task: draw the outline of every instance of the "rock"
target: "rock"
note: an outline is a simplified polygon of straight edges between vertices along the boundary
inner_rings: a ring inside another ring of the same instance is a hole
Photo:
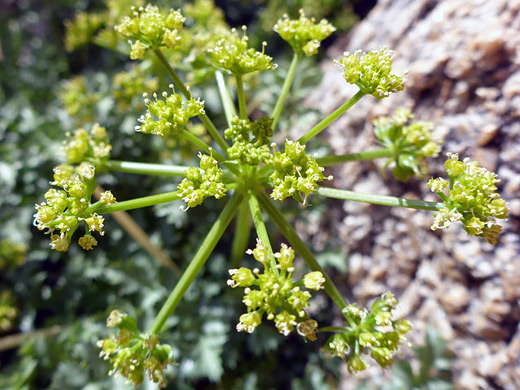
[[[336,59],[346,51],[374,49],[384,45],[395,51],[394,72],[400,74],[409,68],[408,81],[405,91],[378,102],[370,96],[364,98],[324,132],[336,154],[376,148],[371,122],[379,115],[388,115],[401,106],[410,107],[415,113],[415,119],[433,121],[436,127],[447,135],[441,157],[431,162],[430,175],[436,177],[443,175],[444,152],[449,151],[468,156],[499,174],[502,197],[511,204],[511,213],[497,246],[492,246],[466,233],[458,224],[442,231],[431,232],[432,215],[428,212],[399,209],[389,211],[383,207],[336,203],[343,224],[328,232],[331,241],[343,243],[344,250],[350,254],[349,284],[357,300],[366,302],[381,290],[392,288],[401,302],[398,310],[399,316],[408,316],[415,325],[411,337],[421,341],[420,334],[429,326],[437,326],[445,337],[451,338],[455,353],[453,364],[455,388],[469,390],[499,388],[511,390],[520,388],[520,335],[518,331],[520,291],[520,200],[520,68],[520,0],[380,0],[368,16],[345,37],[340,38],[328,53]],[[356,162],[346,164],[336,171],[334,185],[339,188],[403,197],[437,200],[425,185],[425,181],[396,182],[387,172],[366,174],[367,169],[382,168],[385,160],[374,163]],[[330,112],[356,92],[356,88],[347,85],[332,62],[322,64],[325,72],[321,87],[307,100],[312,106]],[[377,369],[370,369],[361,376],[372,384],[385,384],[385,376]],[[359,381],[344,370],[341,389],[355,388]]]

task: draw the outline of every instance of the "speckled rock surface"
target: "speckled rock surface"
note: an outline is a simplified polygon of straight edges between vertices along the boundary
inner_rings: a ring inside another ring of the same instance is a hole
[[[497,246],[492,246],[466,234],[459,226],[453,226],[448,230],[433,232],[430,228],[433,219],[430,213],[347,202],[335,202],[321,228],[306,234],[317,250],[326,242],[333,242],[349,254],[350,274],[339,279],[343,292],[363,304],[390,288],[401,300],[400,314],[408,316],[415,323],[411,341],[420,343],[426,326],[436,326],[449,341],[455,356],[453,370],[456,389],[520,389],[520,239],[520,0],[380,0],[365,20],[346,37],[338,41],[329,53],[332,58],[339,58],[344,51],[376,49],[383,45],[396,51],[394,67],[397,74],[409,68],[408,81],[405,91],[378,102],[373,97],[366,97],[324,132],[336,153],[354,152],[376,147],[371,122],[377,116],[391,114],[396,107],[410,107],[418,119],[432,121],[447,136],[443,151],[460,153],[462,157],[470,156],[499,175],[501,195],[510,203],[511,213]],[[383,161],[345,164],[334,171],[334,186],[339,188],[419,199],[436,200],[423,181],[396,182],[388,172],[379,174]],[[347,85],[332,61],[323,65],[325,76],[319,90],[307,100],[309,104],[329,113],[358,89]],[[383,383],[387,374],[374,367],[361,375],[351,376],[345,371],[341,389],[354,389],[357,383],[367,378],[375,385]],[[442,173],[443,156],[432,162],[431,175],[439,177]]]

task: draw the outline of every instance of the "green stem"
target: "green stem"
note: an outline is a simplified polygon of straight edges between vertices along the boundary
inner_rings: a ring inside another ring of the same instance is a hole
[[[155,195],[119,202],[109,205],[105,205],[98,208],[97,211],[98,214],[105,214],[114,212],[119,211],[123,211],[146,207],[152,206],[157,204],[166,203],[177,200],[182,199],[178,196],[176,191]]]
[[[237,220],[236,225],[234,236],[232,244],[231,255],[231,268],[237,268],[243,258],[248,246],[250,236],[251,232],[251,220],[248,202],[244,199],[242,203],[238,212]]]
[[[360,90],[354,95],[354,96],[319,123],[310,130],[303,136],[297,141],[301,144],[303,144],[307,142],[327,127],[349,109],[363,97],[366,93]]]
[[[273,261],[273,269],[275,269],[276,264],[276,260],[274,259],[272,247],[270,241],[265,224],[262,217],[260,205],[258,200],[253,191],[250,188],[247,193],[249,205],[250,210],[257,234],[258,237],[264,246],[266,246]]]
[[[444,207],[444,203],[438,202],[431,202],[418,200],[406,199],[396,197],[380,195],[361,193],[356,192],[325,187],[318,187],[317,193],[320,195],[335,199],[348,200],[373,204],[388,206],[400,207],[433,211],[437,211]]]
[[[270,218],[277,226],[281,232],[289,242],[292,247],[303,259],[309,268],[313,271],[318,271],[322,273],[326,281],[324,285],[325,290],[337,307],[341,310],[347,306],[347,303],[324,269],[323,269],[314,257],[312,253],[301,239],[293,228],[278,209],[263,191],[258,193],[258,201],[263,210],[268,214]]]
[[[123,161],[109,160],[103,165],[110,170],[135,174],[156,175],[178,177],[184,177],[184,171],[190,167],[184,166],[168,165],[160,164],[142,163]]]
[[[231,221],[235,213],[239,207],[242,200],[242,196],[236,192],[228,202],[201,245],[194,257],[176,285],[174,289],[163,306],[148,330],[149,333],[158,334],[166,321],[171,315],[187,290],[190,286],[207,260]]]
[[[358,153],[354,153],[332,156],[327,156],[317,159],[316,161],[320,166],[324,167],[342,163],[350,161],[364,161],[376,159],[380,158],[391,157],[394,155],[394,151],[388,148],[386,149],[381,149],[362,152]]]
[[[273,121],[272,125],[272,129],[275,129],[282,110],[288,94],[291,88],[301,56],[301,54],[294,52],[294,54],[283,85],[282,88],[281,93],[276,103],[272,116]]]
[[[221,71],[217,70],[215,73],[216,78],[219,91],[225,114],[228,127],[231,127],[231,122],[233,117],[237,115],[235,106],[229,90],[225,81],[224,75]]]
[[[210,146],[193,134],[185,130],[184,129],[181,133],[181,134],[184,138],[191,142],[207,153],[213,155],[213,156],[218,162],[222,163],[226,161],[226,158],[215,150],[215,149]]]
[[[241,119],[248,119],[246,103],[244,91],[243,82],[242,76],[237,74],[236,76],[237,90],[238,100],[239,104],[239,108]]]
[[[188,100],[192,98],[190,91],[186,88],[184,84],[175,71],[171,66],[168,61],[165,57],[160,48],[155,48],[153,51],[165,69],[172,79],[177,89],[179,89]],[[210,134],[224,152],[228,149],[228,145],[224,138],[220,134],[215,126],[208,116],[205,113],[198,116],[201,121]]]

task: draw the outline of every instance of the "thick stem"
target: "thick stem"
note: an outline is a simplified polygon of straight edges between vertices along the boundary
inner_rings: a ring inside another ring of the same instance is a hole
[[[235,231],[232,245],[231,254],[231,268],[237,268],[241,260],[242,260],[247,249],[251,232],[251,218],[248,203],[244,198],[241,205],[238,213]]]
[[[339,291],[325,271],[319,264],[305,244],[301,239],[293,228],[278,209],[264,192],[260,192],[258,195],[258,200],[263,210],[268,214],[271,219],[277,226],[281,232],[289,242],[292,247],[303,259],[309,268],[313,271],[318,271],[322,273],[326,281],[324,285],[325,290],[337,307],[341,310],[347,306],[347,303]]]
[[[327,127],[349,109],[363,97],[366,93],[360,90],[354,95],[354,96],[315,126],[297,141],[301,144],[303,144],[307,142]]]
[[[361,193],[356,192],[325,187],[318,187],[317,193],[320,195],[335,199],[348,200],[367,203],[388,206],[400,207],[433,211],[437,211],[444,207],[444,203],[438,202],[431,202],[418,200],[406,199],[396,197],[380,195]]]
[[[155,195],[119,202],[109,205],[104,205],[96,209],[96,213],[101,214],[105,214],[114,212],[119,211],[123,211],[146,207],[152,206],[157,204],[166,203],[180,199],[176,191]]]
[[[316,161],[320,166],[325,167],[350,161],[364,161],[376,159],[380,158],[391,157],[394,155],[394,151],[391,149],[377,149],[379,150],[374,150],[357,153],[353,153],[341,155],[333,156],[327,156],[317,159]]]
[[[239,104],[239,108],[241,119],[248,119],[246,102],[245,97],[243,84],[243,80],[241,75],[236,75],[237,91],[238,100]]]
[[[231,127],[231,122],[233,117],[237,115],[235,106],[228,87],[225,81],[225,78],[222,72],[217,70],[215,74],[220,95],[225,114],[228,127]]]
[[[116,171],[135,174],[156,175],[176,177],[183,177],[185,170],[190,168],[186,166],[166,165],[160,164],[142,163],[123,161],[110,160],[103,164],[107,168],[112,171]]]
[[[177,89],[179,89],[188,100],[192,98],[190,91],[186,88],[184,84],[175,71],[171,66],[168,61],[165,57],[160,48],[155,48],[153,51],[165,69],[172,79]],[[228,145],[224,138],[220,134],[215,126],[208,116],[205,113],[198,116],[201,121],[210,134],[224,152],[228,149]]]
[[[285,102],[288,94],[291,88],[301,56],[301,54],[294,52],[294,54],[283,85],[282,88],[281,93],[276,103],[272,116],[273,121],[272,125],[272,129],[275,129],[283,108]]]
[[[190,286],[209,257],[218,242],[228,226],[241,203],[242,197],[239,193],[235,193],[226,205],[224,209],[214,224],[192,260],[175,287],[148,330],[149,333],[158,334],[166,321],[171,315],[187,290]]]

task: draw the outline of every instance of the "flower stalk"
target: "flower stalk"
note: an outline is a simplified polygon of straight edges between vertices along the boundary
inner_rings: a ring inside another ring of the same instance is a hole
[[[158,334],[166,321],[171,315],[177,306],[186,291],[190,286],[202,268],[231,221],[236,212],[240,206],[243,197],[239,193],[235,193],[228,202],[206,237],[192,260],[175,287],[148,330],[148,333]]]

